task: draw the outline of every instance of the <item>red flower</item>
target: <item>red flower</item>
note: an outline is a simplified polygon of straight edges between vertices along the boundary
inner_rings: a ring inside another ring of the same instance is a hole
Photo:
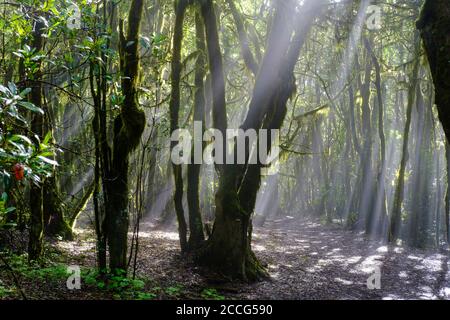
[[[13,170],[16,180],[20,181],[21,180],[24,178],[24,166],[22,164],[18,163],[17,163],[13,166]]]

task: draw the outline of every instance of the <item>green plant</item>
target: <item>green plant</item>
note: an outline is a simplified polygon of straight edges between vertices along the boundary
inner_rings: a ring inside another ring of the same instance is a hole
[[[219,294],[217,290],[214,288],[206,288],[201,292],[201,296],[203,299],[216,300],[225,300],[225,298],[223,295]]]
[[[26,111],[43,114],[44,113],[42,109],[27,101],[26,98],[31,91],[28,87],[20,92],[14,83],[9,82],[7,86],[0,85],[0,176],[3,192],[0,198],[0,229],[6,226],[15,226],[11,222],[7,220],[7,215],[17,209],[13,206],[9,205],[9,197],[10,193],[13,188],[20,188],[23,183],[28,180],[36,184],[41,183],[42,178],[50,176],[54,167],[58,163],[51,159],[54,155],[55,149],[50,145],[51,133],[49,132],[42,141],[35,135],[29,131],[28,136],[23,132],[28,132],[28,124],[24,115]]]
[[[3,284],[3,283],[0,279],[0,299],[2,299],[8,297],[12,295],[14,295],[15,291],[13,288],[10,288]]]
[[[169,287],[165,289],[165,292],[168,296],[175,297],[179,296],[181,294],[183,287],[182,285],[178,285],[177,283],[177,285]]]
[[[156,298],[156,294],[147,292],[138,292],[137,295],[136,300],[152,300]]]
[[[101,290],[112,292],[114,299],[126,299],[147,300],[154,299],[157,295],[153,292],[148,292],[144,291],[146,281],[143,279],[134,279],[126,277],[125,271],[114,274],[110,274],[100,273],[96,270],[91,269],[82,270],[82,277],[85,283],[96,287]]]

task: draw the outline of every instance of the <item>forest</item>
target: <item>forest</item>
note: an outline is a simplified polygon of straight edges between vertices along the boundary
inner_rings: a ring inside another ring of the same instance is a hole
[[[0,300],[422,300],[450,300],[450,27],[450,0],[0,0]]]

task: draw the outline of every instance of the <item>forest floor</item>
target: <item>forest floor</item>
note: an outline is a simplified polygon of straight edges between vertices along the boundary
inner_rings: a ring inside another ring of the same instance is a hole
[[[37,273],[40,278],[23,276],[19,277],[20,285],[28,297],[33,299],[104,299],[117,298],[150,299],[199,299],[203,298],[220,299],[450,299],[450,257],[448,249],[428,251],[404,247],[388,246],[366,239],[362,234],[346,230],[338,225],[324,225],[316,221],[308,220],[295,220],[288,217],[279,220],[267,221],[264,227],[254,227],[253,247],[256,254],[267,267],[270,274],[270,279],[252,284],[218,282],[214,276],[201,275],[194,265],[180,255],[177,231],[161,231],[149,222],[142,224],[141,229],[138,258],[136,271],[138,278],[144,279],[145,285],[138,291],[147,292],[125,296],[119,294],[122,284],[116,285],[116,290],[103,290],[102,286],[83,283],[81,290],[69,291],[66,286],[67,277],[62,269],[63,275],[58,281],[47,279],[44,272]],[[52,244],[52,248],[60,255],[67,264],[93,269],[95,265],[95,246],[90,234],[85,232],[80,234],[76,241],[68,242],[60,241]],[[380,274],[380,288],[369,289],[367,285],[368,278],[374,275],[378,267]],[[7,271],[0,268],[0,299],[2,285],[14,283]],[[130,284],[125,282],[123,289]]]

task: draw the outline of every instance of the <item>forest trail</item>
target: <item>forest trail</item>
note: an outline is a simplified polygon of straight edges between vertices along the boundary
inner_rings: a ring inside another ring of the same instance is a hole
[[[405,247],[387,246],[379,242],[366,239],[363,234],[348,230],[337,224],[324,225],[316,220],[284,217],[278,220],[267,220],[263,227],[254,227],[253,238],[253,248],[257,256],[267,268],[270,274],[270,279],[252,284],[237,282],[224,282],[222,277],[199,270],[189,258],[180,254],[178,235],[175,226],[163,229],[156,224],[148,221],[142,223],[139,241],[139,251],[136,270],[138,278],[145,280],[145,291],[156,292],[155,299],[203,299],[207,298],[244,299],[290,299],[294,300],[323,299],[450,299],[450,257],[448,249],[434,250],[422,250]],[[29,299],[116,299],[112,292],[105,291],[87,283],[87,279],[82,278],[82,290],[69,291],[66,286],[65,265],[77,265],[83,268],[95,269],[96,264],[95,241],[92,229],[79,229],[76,241],[57,241],[50,244],[63,262],[62,279],[37,281],[32,277],[21,277],[20,282]],[[377,266],[380,271],[380,289],[368,289],[367,282]],[[10,275],[0,270],[0,279],[10,285],[14,285]]]
[[[257,299],[450,299],[450,265],[448,249],[439,252],[400,247],[387,246],[375,241],[365,239],[364,235],[347,230],[338,225],[325,225],[309,220],[284,219],[269,221],[262,227],[254,227],[253,248],[258,257],[267,265],[272,279],[248,285],[210,283],[183,262],[179,254],[177,233],[152,230],[141,234],[138,272],[146,275],[161,283],[182,283],[185,289],[194,292],[206,287],[212,287],[228,298]],[[379,267],[381,272],[381,289],[367,289],[367,279],[374,273],[375,267]]]

